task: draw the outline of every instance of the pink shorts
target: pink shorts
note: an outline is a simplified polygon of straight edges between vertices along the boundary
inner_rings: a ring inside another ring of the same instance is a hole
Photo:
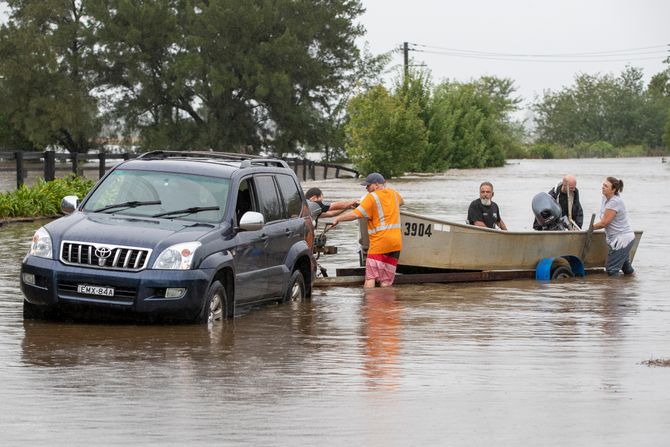
[[[399,256],[399,252],[390,252],[392,253],[380,254],[368,254],[366,261],[365,279],[367,280],[374,279],[379,282],[382,282],[392,284],[394,280]]]

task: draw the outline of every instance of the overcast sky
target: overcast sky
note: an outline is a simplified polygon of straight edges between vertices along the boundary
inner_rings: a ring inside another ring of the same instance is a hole
[[[366,41],[374,54],[400,47],[404,41],[418,45],[409,54],[414,63],[423,63],[431,71],[434,82],[448,79],[466,81],[486,74],[514,79],[518,94],[527,102],[547,89],[557,90],[572,84],[576,73],[620,74],[627,64],[644,69],[645,81],[668,66],[662,62],[670,53],[670,0],[377,0],[361,0],[366,10],[360,21],[367,30]],[[393,59],[393,64],[402,65],[402,53],[398,52]],[[465,52],[456,50],[471,51],[470,57],[456,56]],[[565,53],[573,56],[556,57]]]
[[[446,79],[466,81],[485,75],[493,75],[513,79],[525,106],[546,89],[558,90],[573,83],[575,73],[620,74],[627,64],[644,69],[645,81],[668,66],[662,62],[670,53],[670,0],[388,0],[361,0],[366,11],[359,19],[368,32],[364,39],[375,54],[398,48],[406,41],[412,43],[410,57],[414,63],[423,64],[430,69],[434,82]],[[401,51],[394,54],[393,63],[400,68],[403,60]],[[5,4],[0,1],[0,16],[4,16]],[[556,57],[565,53],[573,56]]]

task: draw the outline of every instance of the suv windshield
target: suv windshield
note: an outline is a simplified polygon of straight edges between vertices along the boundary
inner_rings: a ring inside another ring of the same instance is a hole
[[[116,213],[136,216],[178,218],[184,220],[213,223],[221,221],[226,208],[226,202],[230,183],[229,179],[169,172],[126,170],[114,170],[95,191],[85,205],[84,211],[93,212]]]

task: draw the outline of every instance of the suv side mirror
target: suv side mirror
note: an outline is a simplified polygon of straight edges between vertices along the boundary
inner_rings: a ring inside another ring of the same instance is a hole
[[[263,215],[260,213],[252,211],[246,211],[240,220],[239,225],[241,230],[249,231],[253,231],[261,229],[265,224]]]
[[[66,196],[62,199],[61,204],[61,209],[64,214],[70,214],[74,212],[78,207],[79,201],[78,197],[74,195]]]

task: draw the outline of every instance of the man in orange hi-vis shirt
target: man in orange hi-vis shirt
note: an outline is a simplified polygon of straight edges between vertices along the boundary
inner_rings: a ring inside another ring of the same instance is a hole
[[[402,241],[399,206],[405,202],[396,190],[386,187],[384,177],[378,173],[371,173],[361,185],[365,186],[368,193],[361,201],[358,207],[348,213],[335,217],[332,223],[334,227],[340,222],[368,218],[368,234],[370,243],[366,261],[365,288],[373,288],[378,281],[381,287],[387,287],[393,284],[397,265],[402,245]]]

